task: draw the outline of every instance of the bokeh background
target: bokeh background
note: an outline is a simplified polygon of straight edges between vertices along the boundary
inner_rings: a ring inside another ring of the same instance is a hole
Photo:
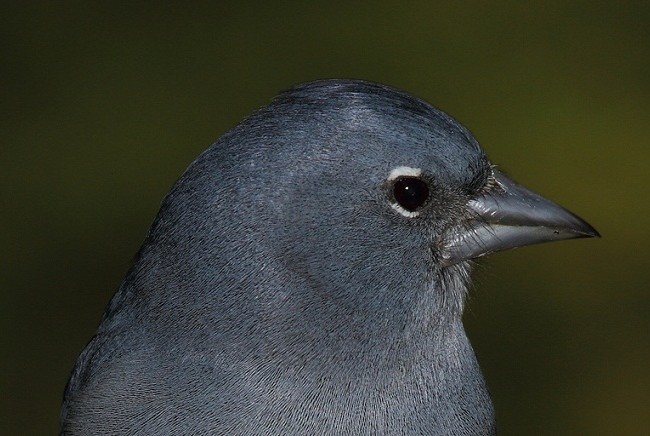
[[[502,253],[480,261],[465,321],[494,398],[501,435],[650,435],[650,248],[648,187],[650,180],[650,2],[603,2],[595,1],[469,2],[177,2],[5,2],[0,8],[0,107],[0,341],[0,434],[52,434],[57,432],[59,403],[70,369],[98,323],[104,307],[118,285],[154,217],[164,193],[197,154],[228,129],[279,91],[301,81],[331,77],[354,77],[383,82],[406,89],[451,113],[473,131],[494,161],[520,181],[587,218],[603,235],[603,239],[560,242]]]

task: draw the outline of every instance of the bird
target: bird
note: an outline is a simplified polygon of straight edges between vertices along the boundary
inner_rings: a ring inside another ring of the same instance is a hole
[[[583,219],[512,180],[491,162],[473,135],[451,116],[407,92],[383,84],[351,79],[328,79],[303,83],[283,92],[235,126],[197,157],[171,188],[121,285],[109,302],[95,334],[79,356],[66,386],[61,411],[61,435],[115,434],[320,435],[496,435],[495,412],[476,357],[463,326],[462,318],[475,259],[490,253],[536,243],[600,235]]]

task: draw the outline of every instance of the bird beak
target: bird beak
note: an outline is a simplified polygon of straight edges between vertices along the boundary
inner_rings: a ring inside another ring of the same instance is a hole
[[[577,238],[600,237],[599,233],[589,224],[571,212],[518,184],[498,171],[494,170],[494,180],[489,189],[480,197],[468,202],[468,219],[459,226],[448,231],[442,247],[442,262],[447,266],[495,252],[538,243]]]

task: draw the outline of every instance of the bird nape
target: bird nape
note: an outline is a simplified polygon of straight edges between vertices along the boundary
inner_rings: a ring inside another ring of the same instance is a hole
[[[471,133],[451,117],[423,101],[388,86],[356,80],[324,80],[299,85],[283,93],[221,137],[191,164],[168,194],[130,270],[106,310],[94,336],[79,357],[64,393],[61,434],[71,435],[104,434],[283,434],[490,435],[496,433],[493,406],[461,319],[469,282],[470,260],[492,252],[544,241],[599,236],[595,229],[570,212],[519,185],[494,168]]]

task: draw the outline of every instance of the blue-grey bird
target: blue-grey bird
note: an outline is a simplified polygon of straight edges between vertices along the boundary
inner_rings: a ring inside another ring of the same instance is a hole
[[[354,80],[326,80],[303,84],[283,93],[221,137],[192,163],[169,192],[132,266],[106,310],[96,333],[80,356],[66,388],[62,410],[62,435],[114,434],[321,435],[492,435],[496,432],[493,406],[461,319],[468,288],[471,259],[500,250],[546,241],[597,236],[596,230],[575,215],[510,180],[493,166],[471,133],[447,114],[404,92],[384,85]]]

